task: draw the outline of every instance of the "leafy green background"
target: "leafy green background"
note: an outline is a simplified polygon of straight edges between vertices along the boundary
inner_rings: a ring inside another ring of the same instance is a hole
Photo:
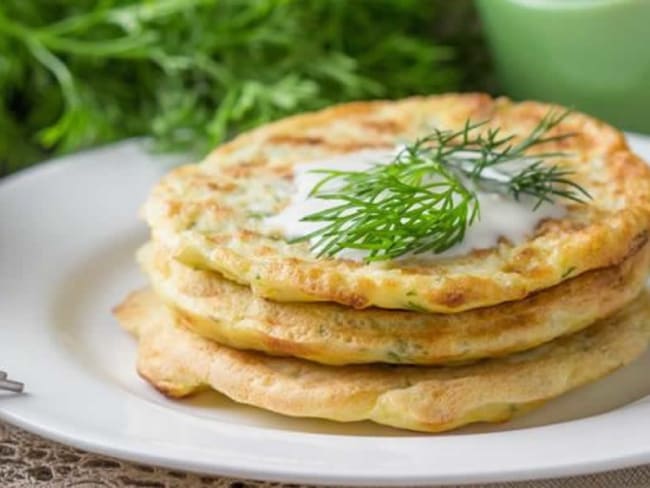
[[[75,0],[1,0],[0,5],[0,177],[50,156],[132,136],[152,135],[157,149],[191,151],[199,155],[235,133],[286,115],[347,100],[377,98],[397,98],[408,95],[458,90],[494,91],[493,77],[473,5],[467,0]]]

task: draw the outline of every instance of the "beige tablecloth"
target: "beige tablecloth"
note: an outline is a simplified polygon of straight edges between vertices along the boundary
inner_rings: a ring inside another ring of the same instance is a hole
[[[134,487],[157,488],[188,487],[242,488],[301,488],[303,486],[200,476],[166,469],[129,463],[76,450],[38,437],[0,422],[0,488],[53,487],[72,487],[79,488],[102,487]],[[650,488],[650,465],[596,475],[571,478],[563,480],[548,480],[532,482],[493,484],[490,488]]]

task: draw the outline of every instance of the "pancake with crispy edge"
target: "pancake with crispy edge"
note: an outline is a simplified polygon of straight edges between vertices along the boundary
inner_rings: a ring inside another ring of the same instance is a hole
[[[650,339],[650,300],[646,293],[617,313],[576,334],[564,337],[530,351],[498,359],[485,360],[471,365],[454,367],[395,366],[383,365],[326,366],[299,359],[271,357],[262,353],[236,350],[202,338],[188,330],[183,319],[176,315],[150,291],[139,291],[132,294],[114,311],[122,326],[139,337],[138,372],[161,392],[173,397],[182,397],[207,388],[216,390],[236,401],[291,416],[316,417],[346,422],[368,419],[381,424],[422,431],[437,432],[476,422],[499,422],[537,406],[550,399],[599,378],[627,364],[644,352]]]
[[[490,122],[480,130],[499,127],[504,135],[524,136],[550,111],[551,105],[533,102],[516,103],[479,94],[465,94],[413,98],[402,100],[353,103],[292,117],[244,134],[217,149],[200,164],[184,166],[169,173],[153,190],[143,210],[155,236],[171,253],[188,264],[218,271],[230,279],[251,287],[255,294],[281,301],[331,301],[357,308],[373,306],[449,313],[521,299],[530,294],[592,269],[616,265],[646,238],[650,221],[650,168],[630,151],[621,132],[597,120],[579,113],[573,113],[549,134],[573,133],[574,137],[537,146],[535,151],[571,153],[552,162],[575,172],[571,178],[588,190],[594,199],[585,205],[568,202],[566,217],[541,221],[532,235],[522,243],[499,242],[495,247],[445,259],[415,256],[394,261],[368,264],[342,259],[319,259],[310,252],[308,243],[289,244],[282,236],[269,234],[263,224],[264,217],[282,212],[295,190],[292,184],[294,166],[336,155],[372,148],[389,148],[439,129],[460,129],[467,119]]]
[[[518,301],[454,314],[436,314],[377,309],[354,310],[337,304],[276,302],[255,296],[247,288],[224,279],[214,272],[192,269],[173,259],[152,242],[139,251],[138,260],[150,279],[153,288],[166,303],[175,306],[187,316],[186,325],[199,335],[235,348],[259,350],[270,354],[300,357],[327,364],[344,364],[379,362],[413,364],[438,364],[502,355],[531,348],[560,336],[579,330],[619,309],[638,295],[645,282],[650,262],[650,245],[646,244],[637,250],[620,265],[591,271]]]

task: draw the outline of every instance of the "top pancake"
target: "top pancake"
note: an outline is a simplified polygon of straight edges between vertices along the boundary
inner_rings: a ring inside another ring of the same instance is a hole
[[[575,133],[574,137],[536,147],[536,151],[569,151],[573,157],[552,160],[575,171],[573,179],[588,190],[594,199],[586,205],[563,201],[568,211],[562,219],[541,221],[534,233],[521,243],[502,242],[490,249],[475,250],[468,255],[448,258],[412,257],[370,264],[335,258],[318,258],[310,253],[308,243],[290,244],[277,236],[264,234],[262,218],[279,213],[289,202],[293,189],[291,179],[295,165],[357,150],[388,147],[428,134],[433,129],[460,129],[467,119],[478,121],[489,120],[487,127],[500,127],[504,134],[527,135],[552,106],[533,102],[518,103],[477,94],[405,99],[401,101],[353,103],[286,119],[245,134],[220,147],[199,164],[180,167],[168,174],[154,189],[143,210],[155,239],[185,264],[216,270],[230,279],[249,286],[258,295],[281,301],[332,301],[357,308],[378,307],[450,313],[519,299],[589,270],[617,264],[647,239],[650,222],[650,169],[630,151],[621,132],[583,114],[570,114],[551,134]]]

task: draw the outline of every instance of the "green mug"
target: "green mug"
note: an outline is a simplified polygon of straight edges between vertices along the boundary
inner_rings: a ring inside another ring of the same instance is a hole
[[[650,133],[650,0],[476,0],[503,89],[510,96],[516,99],[534,99],[556,102],[594,115],[624,129]]]

